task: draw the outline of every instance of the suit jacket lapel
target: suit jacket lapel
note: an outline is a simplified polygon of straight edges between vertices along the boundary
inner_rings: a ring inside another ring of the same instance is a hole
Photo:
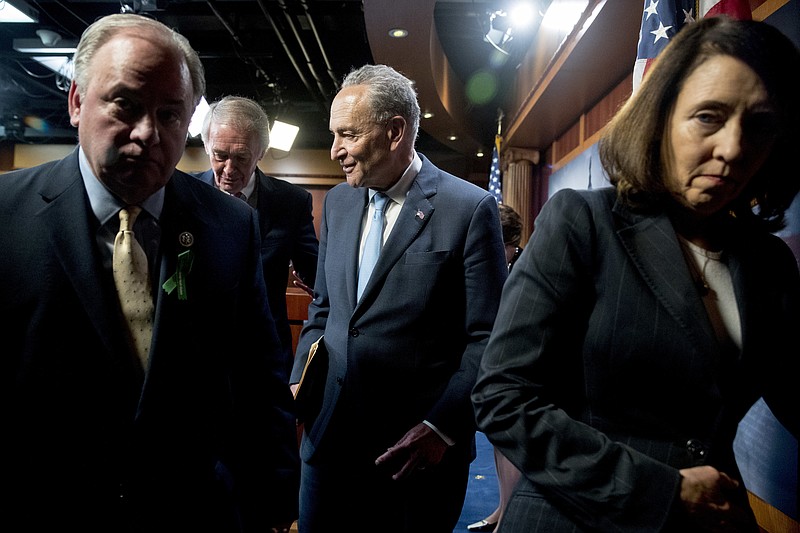
[[[202,202],[184,182],[182,177],[175,173],[165,187],[165,199],[161,218],[159,222],[161,233],[161,240],[158,264],[159,277],[156,294],[156,305],[153,336],[157,338],[165,311],[171,308],[172,302],[179,302],[176,293],[169,294],[163,289],[163,285],[177,270],[179,254],[191,248],[199,222],[191,209],[187,209],[186,204],[191,203],[197,205],[197,212],[203,212]]]
[[[618,226],[617,232],[628,254],[650,289],[673,317],[684,327],[700,352],[719,354],[719,348],[714,331],[703,303],[692,280],[690,271],[680,247],[677,236],[668,218],[664,215],[644,217],[632,214],[617,203],[614,207],[614,212],[622,222]]]
[[[359,253],[362,223],[365,211],[368,207],[369,195],[367,188],[356,188],[346,185],[349,190],[344,200],[345,204],[330,208],[336,217],[341,220],[341,228],[329,227],[329,231],[340,231],[347,250],[354,250],[345,265],[345,273],[346,289],[352,304],[352,308],[356,308],[359,264]],[[352,211],[357,208],[361,216],[353,216]],[[338,253],[334,250],[327,250],[327,253]],[[365,288],[365,292],[369,290],[369,285]]]
[[[119,323],[116,296],[110,276],[102,271],[102,260],[96,247],[94,237],[98,229],[97,224],[89,222],[94,220],[79,169],[76,151],[53,167],[47,181],[40,193],[46,205],[37,215],[50,230],[50,240],[53,252],[75,288],[75,292],[98,335],[110,353],[118,355],[127,353],[127,346]]]
[[[410,188],[391,234],[385,243],[374,269],[369,283],[366,287],[362,301],[366,301],[374,286],[386,277],[396,262],[401,259],[408,248],[420,234],[423,229],[428,223],[435,209],[431,200],[436,191],[437,171],[427,160],[423,160],[423,166]]]
[[[376,265],[373,276],[378,278],[385,276],[391,268],[402,256],[414,240],[418,237],[422,230],[428,223],[434,211],[434,206],[429,197],[433,195],[432,190],[426,190],[419,184],[419,175],[410,188],[391,234],[386,242]]]
[[[262,241],[269,232],[273,223],[271,215],[272,208],[271,203],[274,196],[272,183],[266,177],[261,170],[257,168],[254,177],[256,181],[257,197],[257,209],[259,216],[259,228]]]

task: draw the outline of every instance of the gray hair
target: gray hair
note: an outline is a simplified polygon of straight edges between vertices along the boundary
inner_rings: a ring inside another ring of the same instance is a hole
[[[204,120],[201,132],[203,143],[207,143],[210,130],[212,123],[223,123],[232,126],[248,136],[256,134],[259,140],[261,149],[266,151],[270,141],[269,118],[263,108],[256,102],[248,98],[235,96],[227,96],[211,104]]]
[[[198,54],[192,47],[187,39],[179,33],[160,22],[145,16],[127,13],[129,14],[113,14],[100,18],[88,27],[83,33],[74,56],[74,79],[81,97],[85,96],[91,74],[92,61],[99,48],[120,32],[134,29],[149,30],[163,36],[165,40],[173,45],[180,51],[189,70],[193,87],[194,107],[198,104],[206,89],[205,75],[204,68]]]
[[[384,65],[366,65],[350,72],[343,80],[342,88],[358,85],[364,85],[368,87],[367,94],[367,101],[373,120],[377,123],[384,123],[394,116],[402,116],[407,122],[410,128],[411,139],[416,139],[418,131],[420,118],[420,109],[413,81],[409,79],[391,67]]]

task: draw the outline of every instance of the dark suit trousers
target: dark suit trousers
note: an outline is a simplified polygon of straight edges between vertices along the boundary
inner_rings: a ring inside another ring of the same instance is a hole
[[[339,528],[350,532],[415,533],[422,531],[430,533],[451,533],[457,524],[463,505],[469,477],[469,464],[462,459],[447,454],[439,465],[415,472],[405,480],[395,481],[390,478],[395,470],[374,466],[376,456],[361,454],[352,449],[329,455],[329,459],[302,463],[299,530],[305,533],[326,533]],[[351,441],[358,438],[355,433]]]

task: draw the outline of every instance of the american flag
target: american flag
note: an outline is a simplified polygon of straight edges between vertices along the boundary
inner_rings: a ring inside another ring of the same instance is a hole
[[[502,184],[499,158],[500,146],[503,138],[499,135],[496,135],[492,156],[492,160],[490,172],[488,190],[495,198],[498,204],[503,204],[502,189]]]
[[[633,81],[633,91],[636,92],[649,66],[659,53],[665,48],[669,41],[680,29],[683,25],[695,21],[694,0],[645,0],[639,36],[636,61],[634,66]]]
[[[650,64],[682,26],[695,20],[695,1],[683,0],[645,0],[642,21],[640,29],[636,61],[633,76],[633,92],[637,90]],[[752,19],[752,14],[748,0],[697,0],[699,18],[724,14],[736,19],[747,20]]]
[[[726,14],[733,18],[743,20],[752,20],[752,12],[750,8],[749,0],[699,0],[699,12],[702,18],[722,14]]]

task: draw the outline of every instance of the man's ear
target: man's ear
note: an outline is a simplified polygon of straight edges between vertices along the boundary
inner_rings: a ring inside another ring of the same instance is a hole
[[[405,119],[400,116],[394,116],[389,121],[387,131],[392,150],[401,144],[407,132],[407,124]]]
[[[70,122],[74,127],[78,127],[79,123],[81,103],[81,99],[75,82],[73,81],[70,86],[68,97],[68,107]]]

